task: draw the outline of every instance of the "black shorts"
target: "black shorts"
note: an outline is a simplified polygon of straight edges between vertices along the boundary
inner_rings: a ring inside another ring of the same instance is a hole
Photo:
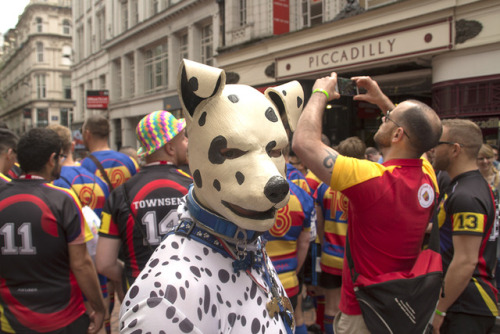
[[[323,288],[328,289],[333,289],[341,287],[342,283],[342,276],[330,274],[325,272],[321,272],[319,285]]]
[[[463,313],[451,312],[447,312],[447,314],[442,325],[440,329],[440,333],[445,334],[466,334],[473,333],[475,334],[490,333],[493,328],[495,324],[496,316],[487,316],[475,315]]]
[[[90,322],[89,316],[86,314],[84,314],[78,318],[73,322],[67,326],[58,330],[50,332],[47,333],[51,334],[85,334],[87,333]]]

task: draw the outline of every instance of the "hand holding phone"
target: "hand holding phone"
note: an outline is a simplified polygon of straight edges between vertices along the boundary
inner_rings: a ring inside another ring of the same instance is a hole
[[[359,94],[359,90],[356,84],[356,81],[346,78],[341,77],[337,77],[337,84],[335,90],[342,96],[354,96]]]

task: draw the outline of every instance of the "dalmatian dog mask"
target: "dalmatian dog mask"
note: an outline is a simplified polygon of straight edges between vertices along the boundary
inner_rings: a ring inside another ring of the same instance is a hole
[[[285,162],[282,151],[288,145],[288,137],[280,116],[286,113],[287,117],[283,117],[293,132],[303,106],[303,91],[299,83],[295,81],[277,87],[266,89],[265,95],[248,85],[225,85],[225,74],[223,70],[184,59],[181,64],[178,77],[178,91],[187,125],[189,164],[194,181],[194,194],[197,201],[208,210],[221,216],[241,228],[261,232],[270,229],[274,224],[277,210],[287,204],[289,197],[289,187],[286,179]]]

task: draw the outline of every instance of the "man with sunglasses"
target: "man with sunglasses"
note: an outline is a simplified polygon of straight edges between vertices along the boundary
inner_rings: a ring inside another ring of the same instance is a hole
[[[497,289],[495,288],[494,275],[496,263],[496,240],[498,236],[498,224],[495,220],[495,205],[492,191],[478,169],[476,160],[483,141],[481,129],[472,121],[460,119],[443,120],[443,131],[441,139],[435,148],[434,168],[447,171],[451,179],[450,185],[446,189],[439,206],[438,219],[440,230],[440,243],[445,275],[444,288],[445,293],[439,300],[433,324],[435,333],[489,333],[495,324],[495,318],[498,314],[497,303]]]
[[[92,236],[88,232],[78,199],[73,193],[65,189],[54,186],[48,183],[58,177],[64,159],[62,142],[54,131],[44,128],[36,128],[31,130],[21,138],[18,144],[18,159],[24,174],[18,179],[14,179],[0,188],[0,333],[96,333],[101,328],[106,311],[97,278],[97,274],[85,244]],[[88,299],[94,311],[88,317],[82,298],[82,291]]]
[[[383,120],[374,138],[384,158],[383,164],[343,156],[321,142],[322,119],[327,102],[341,97],[335,90],[337,79],[336,72],[315,81],[313,92],[301,116],[294,136],[293,149],[302,160],[319,178],[333,189],[340,191],[349,199],[348,238],[356,271],[368,278],[395,271],[410,271],[420,251],[426,228],[431,217],[437,186],[435,174],[429,162],[420,159],[421,155],[436,145],[441,135],[442,129],[440,119],[432,109],[419,101],[411,100],[405,101],[395,107],[388,97],[384,95],[375,81],[368,77],[354,77],[357,86],[366,89],[366,94],[355,95],[354,99],[374,103],[381,109],[384,115]],[[361,309],[355,296],[353,283],[347,261],[344,262],[341,293],[340,312],[335,319],[335,333],[369,333],[361,313]]]

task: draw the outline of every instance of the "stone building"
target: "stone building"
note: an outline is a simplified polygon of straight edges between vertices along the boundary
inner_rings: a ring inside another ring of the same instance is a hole
[[[72,29],[71,0],[31,0],[20,17],[16,26],[4,34],[3,52],[0,58],[0,119],[6,123],[9,128],[18,133],[22,133],[33,127],[45,126],[54,121],[69,126],[72,121],[72,112],[74,105],[71,92],[71,69]]]

